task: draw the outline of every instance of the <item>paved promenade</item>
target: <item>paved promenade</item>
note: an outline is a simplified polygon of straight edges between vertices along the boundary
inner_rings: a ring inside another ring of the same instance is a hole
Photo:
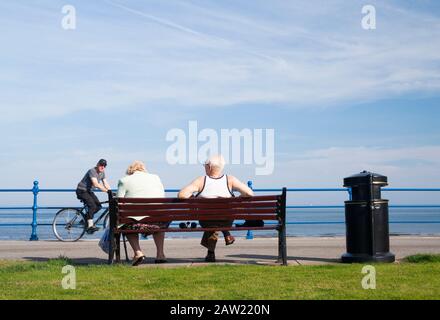
[[[35,261],[42,261],[63,256],[73,259],[75,263],[94,264],[101,264],[106,263],[106,254],[99,249],[97,240],[85,240],[74,243],[64,243],[57,241],[0,241],[0,260],[5,259]],[[289,265],[305,265],[316,264],[339,263],[339,258],[345,251],[345,237],[314,237],[302,238],[290,237],[288,241],[288,259]],[[277,255],[277,238],[256,238],[250,241],[239,237],[233,245],[226,247],[223,241],[218,241],[218,248],[216,252],[218,264],[236,263],[241,264],[273,264]],[[166,239],[165,248],[169,263],[160,266],[164,267],[205,265],[204,258],[206,251],[199,244],[199,239]],[[398,260],[408,255],[419,253],[440,253],[440,237],[419,237],[400,236],[391,238],[391,250]],[[154,262],[155,248],[153,240],[143,240],[141,245],[147,258],[142,267],[156,266]],[[129,258],[133,253],[129,247]]]

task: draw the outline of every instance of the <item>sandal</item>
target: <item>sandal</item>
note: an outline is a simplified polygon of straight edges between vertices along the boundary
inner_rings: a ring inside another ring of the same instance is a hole
[[[227,245],[231,245],[235,242],[235,238],[231,235],[227,236],[225,238],[225,244]]]
[[[142,263],[145,258],[145,257],[143,254],[142,256],[136,257],[133,258],[132,266],[137,266]]]

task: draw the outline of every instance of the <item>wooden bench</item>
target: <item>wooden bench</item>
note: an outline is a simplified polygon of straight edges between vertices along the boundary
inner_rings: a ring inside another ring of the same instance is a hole
[[[212,199],[196,198],[185,199],[169,198],[118,198],[109,193],[111,247],[107,263],[112,264],[116,255],[116,262],[120,262],[120,243],[121,235],[132,233],[144,233],[144,231],[120,229],[117,225],[126,224],[144,223],[148,224],[162,222],[224,220],[228,221],[235,220],[262,220],[270,223],[257,227],[250,226],[244,227],[227,227],[205,228],[201,227],[191,228],[181,228],[171,227],[155,230],[155,232],[189,232],[220,231],[225,230],[234,231],[257,230],[278,230],[278,262],[287,265],[286,228],[286,188],[283,188],[281,195],[269,195],[249,197],[217,198]],[[138,221],[129,217],[141,217],[147,216]]]

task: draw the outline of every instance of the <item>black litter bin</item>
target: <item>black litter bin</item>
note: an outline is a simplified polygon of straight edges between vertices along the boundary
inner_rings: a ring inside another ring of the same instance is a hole
[[[346,234],[346,240],[347,252],[342,257],[342,262],[348,263],[359,262],[395,262],[395,255],[389,252],[389,243],[388,200],[381,199],[381,188],[387,185],[387,177],[379,174],[364,171],[358,174],[348,177],[344,179],[344,187],[351,188],[352,196],[351,200],[345,202]]]

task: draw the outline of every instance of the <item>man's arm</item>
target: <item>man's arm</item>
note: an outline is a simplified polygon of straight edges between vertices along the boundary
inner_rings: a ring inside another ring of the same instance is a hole
[[[178,194],[178,198],[183,199],[190,198],[195,192],[199,192],[202,190],[204,182],[204,178],[203,176],[198,178],[193,181],[188,185],[182,189],[180,191]]]
[[[111,190],[111,188],[106,179],[103,179],[103,183],[104,187],[108,190],[106,191]]]
[[[232,190],[240,192],[241,196],[247,196],[249,197],[254,195],[253,191],[245,184],[243,183],[238,179],[233,176],[228,176],[229,181],[232,185]]]
[[[104,192],[107,192],[108,190],[105,186],[99,183],[97,178],[93,177],[92,176],[91,180],[93,187],[99,189]]]

